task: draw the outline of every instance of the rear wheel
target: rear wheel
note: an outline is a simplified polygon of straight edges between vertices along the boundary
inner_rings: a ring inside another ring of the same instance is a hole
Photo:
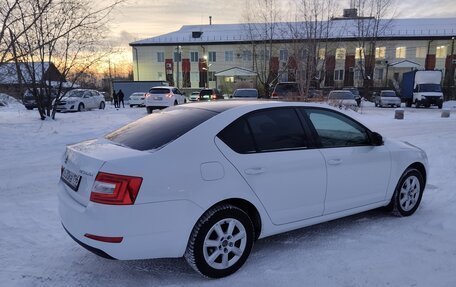
[[[146,107],[148,115],[149,114],[151,114],[153,110],[153,108],[151,107]]]
[[[99,109],[105,109],[105,103],[103,100],[101,103],[100,101]]]
[[[130,108],[131,108],[135,105],[130,104]]]
[[[391,210],[394,215],[399,216],[409,216],[413,214],[417,209],[421,201],[424,189],[424,181],[423,176],[418,170],[413,168],[410,168],[405,171],[400,180],[392,197],[391,201],[387,207],[387,209]]]
[[[189,240],[185,254],[185,258],[192,268],[204,276],[214,278],[218,278],[227,276],[237,271],[244,263],[249,255],[253,245],[254,237],[254,229],[252,221],[244,211],[232,205],[221,205],[208,210],[198,221],[193,230]]]
[[[441,102],[439,105],[438,103],[438,109],[442,109],[443,105]]]

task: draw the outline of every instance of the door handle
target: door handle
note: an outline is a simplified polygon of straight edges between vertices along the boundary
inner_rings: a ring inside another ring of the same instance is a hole
[[[265,172],[265,169],[261,167],[257,167],[253,168],[249,168],[245,170],[245,173],[249,175],[256,175],[261,174]]]
[[[342,160],[340,159],[331,159],[326,162],[330,165],[338,165],[342,163]]]

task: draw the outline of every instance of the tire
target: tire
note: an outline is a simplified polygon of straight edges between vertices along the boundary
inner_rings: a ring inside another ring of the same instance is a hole
[[[105,108],[105,103],[103,100],[101,103],[100,101],[99,109],[104,110]]]
[[[174,106],[178,105],[178,103],[175,99],[174,104]]]
[[[33,108],[31,107],[26,107],[27,110],[33,110]]]
[[[394,193],[391,200],[386,209],[391,211],[393,215],[400,216],[398,217],[408,216],[412,215],[417,209],[421,201],[424,189],[424,181],[423,176],[418,170],[413,168],[408,168],[401,177],[397,185]]]
[[[443,105],[444,104],[438,104],[438,109],[442,109]]]
[[[424,106],[426,108],[430,108],[431,104],[427,103],[425,103]]]
[[[85,107],[83,103],[80,103],[78,106],[78,112],[82,112],[83,111]]]
[[[149,114],[151,114],[153,110],[153,108],[151,107],[146,107],[148,115]]]
[[[206,212],[197,222],[191,233],[184,257],[191,267],[203,276],[213,278],[221,278],[232,274],[238,270],[246,261],[252,248],[255,236],[253,223],[247,214],[242,210],[234,206],[225,204],[225,205],[216,206]]]
[[[405,106],[409,108],[413,105],[412,104],[411,100],[407,100],[405,105],[407,105]]]
[[[135,105],[131,105],[130,103],[130,108],[133,108],[134,106]]]

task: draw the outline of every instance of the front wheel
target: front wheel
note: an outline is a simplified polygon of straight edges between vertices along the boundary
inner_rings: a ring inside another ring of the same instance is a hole
[[[388,206],[392,211],[394,215],[399,216],[409,216],[413,214],[417,209],[421,201],[424,189],[424,182],[423,175],[416,169],[410,168],[405,171],[400,180],[392,197],[391,201]]]
[[[80,103],[78,106],[78,112],[82,112],[83,111],[85,107],[83,103]]]
[[[244,211],[232,205],[221,205],[208,210],[198,221],[192,231],[185,254],[185,258],[192,268],[204,276],[214,278],[219,278],[227,276],[237,271],[245,262],[249,255],[253,245],[254,237],[254,229],[252,221]]]
[[[99,109],[105,109],[105,102],[101,101],[103,102],[100,102]]]

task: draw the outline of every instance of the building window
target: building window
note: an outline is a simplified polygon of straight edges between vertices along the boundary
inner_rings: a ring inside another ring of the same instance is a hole
[[[199,72],[190,72],[190,81],[193,82],[198,82],[199,80]]]
[[[375,50],[375,58],[378,59],[385,59],[386,55],[386,47],[377,47]]]
[[[163,80],[163,72],[157,72],[158,81],[159,80]]]
[[[225,61],[228,62],[232,62],[234,59],[234,55],[233,51],[225,51]]]
[[[344,48],[338,48],[337,47],[336,52],[335,58],[338,60],[345,59],[346,53],[346,49]]]
[[[320,60],[324,60],[325,58],[326,53],[326,49],[324,48],[320,48],[318,52],[318,57]]]
[[[244,50],[242,54],[242,57],[243,61],[252,61],[252,52],[247,50]]]
[[[447,55],[447,46],[440,46],[436,47],[436,58],[445,58]]]
[[[334,73],[334,80],[337,81],[343,81],[344,79],[344,70],[340,69],[342,70],[335,70]]]
[[[157,52],[157,62],[164,62],[165,60],[164,52]]]
[[[362,70],[358,69],[356,69],[354,73],[354,79],[359,80],[363,80],[363,75]]]
[[[416,58],[426,58],[427,50],[427,48],[425,47],[417,47],[416,50]]]
[[[356,47],[355,54],[355,59],[364,59],[365,57],[364,48],[360,47],[358,47],[357,49]]]
[[[374,76],[376,80],[383,80],[384,70],[383,68],[378,68],[375,70],[375,74]]]
[[[190,58],[191,62],[198,62],[199,60],[199,53],[195,51],[191,52],[190,53]]]
[[[288,50],[284,49],[281,49],[279,52],[279,60],[282,61],[288,61]]]
[[[215,71],[209,71],[208,74],[208,81],[216,81]]]
[[[396,50],[396,58],[398,59],[402,59],[406,58],[406,47],[397,47]]]
[[[261,61],[262,60],[269,60],[270,55],[269,54],[269,50],[265,49],[266,50],[261,50],[260,53],[259,57]]]
[[[224,81],[228,83],[233,83],[234,81],[234,77],[226,77],[225,76]]]
[[[216,62],[216,52],[214,51],[209,51],[208,54],[208,58],[209,62]]]
[[[181,60],[181,53],[177,52],[174,52],[174,61],[176,62],[180,62]]]

